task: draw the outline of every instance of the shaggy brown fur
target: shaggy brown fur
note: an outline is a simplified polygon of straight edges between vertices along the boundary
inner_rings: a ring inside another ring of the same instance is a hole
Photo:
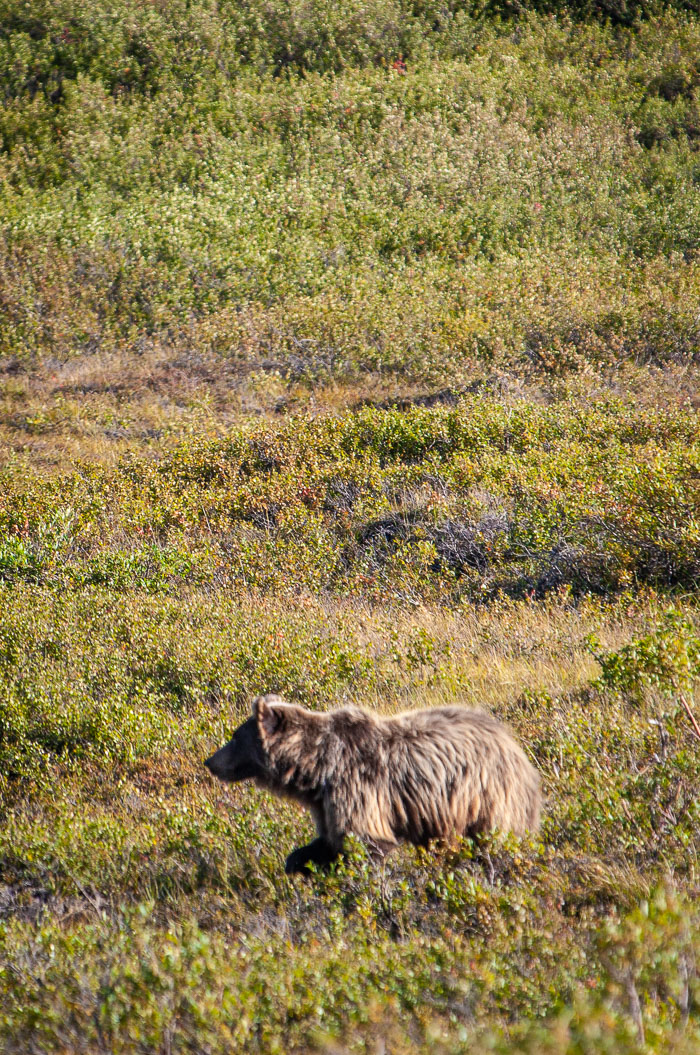
[[[303,871],[310,861],[325,866],[337,857],[349,832],[385,850],[402,840],[423,846],[431,839],[445,840],[456,835],[475,835],[496,830],[520,833],[538,828],[540,803],[539,776],[505,726],[486,713],[454,706],[407,712],[384,718],[353,707],[317,714],[268,694],[253,701],[253,716],[238,729],[231,740],[205,763],[213,774],[226,781],[254,779],[260,786],[297,800],[311,811],[319,838],[289,855],[286,872]]]

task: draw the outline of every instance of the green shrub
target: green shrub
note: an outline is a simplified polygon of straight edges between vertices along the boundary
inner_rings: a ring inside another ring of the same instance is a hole
[[[678,610],[669,609],[660,625],[649,634],[628,644],[618,651],[595,654],[602,667],[602,673],[598,683],[603,687],[638,698],[647,689],[655,689],[663,693],[675,693],[691,688],[700,676],[700,641],[693,623]]]

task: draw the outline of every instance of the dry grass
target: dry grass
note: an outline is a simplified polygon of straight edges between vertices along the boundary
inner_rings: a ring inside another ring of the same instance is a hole
[[[465,383],[444,388],[372,375],[357,384],[339,382],[311,385],[284,380],[277,372],[243,371],[219,356],[189,358],[168,348],[153,348],[137,358],[127,352],[112,355],[96,354],[28,368],[18,365],[0,374],[0,466],[12,462],[46,473],[67,472],[79,459],[114,466],[126,453],[161,455],[192,435],[219,435],[247,420],[268,419],[275,422],[291,414],[339,413],[362,405],[391,406],[450,403],[462,392],[493,393],[499,400],[516,401],[524,398],[540,404],[570,400],[588,401],[608,397],[622,397],[640,407],[700,406],[700,367],[690,364],[660,368],[623,365],[611,372],[587,371],[568,378],[524,377],[507,369],[493,374],[477,368]]]

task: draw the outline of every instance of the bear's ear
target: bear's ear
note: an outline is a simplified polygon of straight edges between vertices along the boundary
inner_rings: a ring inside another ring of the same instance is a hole
[[[252,709],[261,733],[265,737],[271,737],[284,725],[286,707],[281,698],[273,695],[257,697],[253,702]]]

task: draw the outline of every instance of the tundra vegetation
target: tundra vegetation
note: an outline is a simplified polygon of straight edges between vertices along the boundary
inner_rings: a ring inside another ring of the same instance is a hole
[[[506,1055],[694,1054],[700,1046],[700,433],[700,24],[695,0],[664,5],[645,0],[444,0],[250,0],[0,1],[0,1048],[11,1053],[496,1052]],[[405,847],[377,866],[358,844],[333,875],[294,882],[282,874],[283,848],[309,839],[308,818],[258,791],[215,783],[201,763],[246,715],[254,694],[274,691],[314,709],[350,702],[384,712],[463,700],[507,721],[541,772],[547,802],[537,838],[496,841],[478,860],[470,843],[431,852]]]

